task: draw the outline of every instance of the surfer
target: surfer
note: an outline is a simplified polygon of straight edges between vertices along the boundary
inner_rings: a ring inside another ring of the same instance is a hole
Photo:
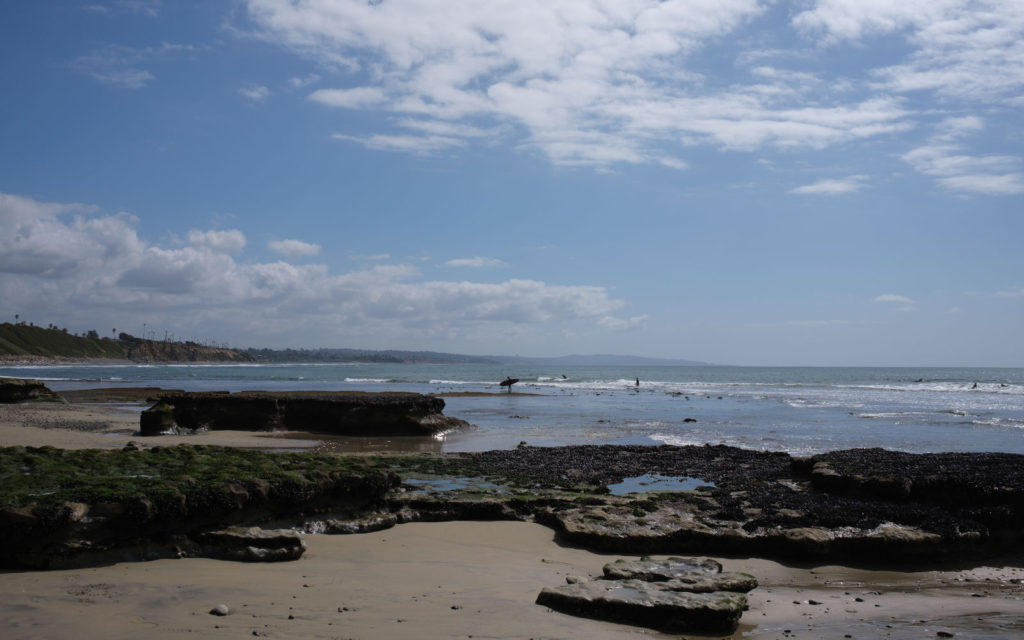
[[[508,393],[511,393],[511,389],[513,384],[517,383],[519,380],[518,378],[514,378],[507,376],[505,380],[500,383],[500,386],[508,387]]]
[[[637,376],[635,383],[635,387],[637,387],[638,388],[640,386],[640,382],[638,377]]]

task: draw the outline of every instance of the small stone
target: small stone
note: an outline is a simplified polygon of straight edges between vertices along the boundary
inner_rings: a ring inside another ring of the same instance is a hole
[[[212,615],[219,616],[226,616],[231,613],[230,608],[225,604],[218,604],[208,612]]]
[[[937,637],[944,638],[950,638],[954,637],[955,634],[951,632],[945,631],[938,631],[936,634]]]

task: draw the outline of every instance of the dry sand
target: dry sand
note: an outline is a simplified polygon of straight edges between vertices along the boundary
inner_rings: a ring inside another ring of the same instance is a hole
[[[557,544],[551,530],[537,524],[510,522],[408,523],[383,532],[350,536],[306,535],[308,550],[299,561],[274,564],[248,564],[202,559],[159,560],[74,570],[0,573],[0,626],[4,638],[66,638],[108,640],[120,638],[392,638],[569,638],[677,637],[638,628],[571,617],[533,604],[541,588],[563,583],[568,575],[597,576],[603,564],[622,555],[604,555]],[[1003,639],[1024,638],[1024,568],[998,566],[959,571],[869,571],[837,566],[799,568],[759,559],[720,559],[727,569],[755,574],[762,585],[749,595],[750,604],[733,639],[806,638],[943,638]],[[0,404],[0,445],[119,448],[136,437],[138,414],[134,410],[98,405]],[[317,440],[220,431],[196,436],[161,436],[160,445],[186,442],[279,448],[317,445]],[[221,618],[208,612],[219,603],[230,607],[232,614]]]

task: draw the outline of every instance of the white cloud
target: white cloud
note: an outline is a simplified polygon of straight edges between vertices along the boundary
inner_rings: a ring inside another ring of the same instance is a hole
[[[331,107],[352,108],[363,108],[375,106],[383,103],[386,99],[384,92],[378,87],[360,87],[351,89],[320,89],[310,94],[309,99]]]
[[[359,135],[340,131],[335,137],[379,150],[432,153],[458,148],[474,138],[490,139],[492,131],[511,137],[526,134],[519,147],[541,151],[553,164],[604,167],[620,163],[651,163],[682,170],[688,163],[678,156],[691,144],[711,144],[724,149],[753,150],[767,146],[820,148],[852,140],[901,132],[913,126],[901,101],[881,94],[847,103],[836,98],[815,74],[759,64],[752,71],[757,83],[731,85],[703,75],[690,60],[720,39],[730,37],[763,15],[770,3],[758,0],[703,2],[636,0],[611,4],[596,0],[556,3],[539,0],[502,1],[489,3],[422,3],[406,0],[371,3],[359,1],[293,3],[286,0],[248,0],[249,12],[265,37],[305,55],[350,66],[357,71],[361,86],[319,89],[308,98],[335,108],[371,109],[397,115],[387,130]]]
[[[893,310],[901,312],[910,312],[916,310],[916,302],[912,299],[906,296],[895,294],[882,294],[873,299],[874,301],[890,305]]]
[[[1010,104],[1024,91],[1024,15],[1018,0],[906,0],[899,2],[884,0],[817,0],[811,8],[796,15],[793,21],[796,27],[809,33],[822,35],[826,42],[833,44],[843,41],[866,41],[873,37],[897,35],[903,37],[912,48],[906,62],[879,69],[875,72],[883,87],[899,92],[934,91],[944,97],[973,101],[985,100]]]
[[[493,267],[500,267],[507,266],[505,262],[499,259],[482,257],[477,256],[472,258],[454,259],[445,262],[445,266],[450,267],[488,268]]]
[[[176,323],[192,323],[209,332],[259,344],[271,341],[317,340],[321,338],[380,345],[404,340],[486,335],[516,329],[555,335],[571,324],[603,329],[636,325],[639,319],[616,321],[612,314],[624,304],[602,287],[585,285],[551,285],[541,281],[512,279],[496,283],[425,280],[417,266],[381,263],[366,269],[335,274],[322,265],[294,265],[283,262],[249,262],[233,256],[245,247],[245,235],[239,230],[191,230],[187,235],[187,246],[165,247],[138,238],[135,218],[125,214],[103,215],[84,205],[51,203],[0,193],[0,217],[6,232],[0,235],[0,297],[8,308],[17,308],[22,315],[118,326],[139,318],[177,318]],[[283,240],[277,249],[311,251],[314,244]]]
[[[874,298],[874,302],[891,303],[911,305],[915,304],[914,300],[906,296],[895,294],[882,294]]]
[[[246,85],[238,90],[241,95],[253,102],[261,102],[271,95],[270,89],[265,86],[259,85]]]
[[[341,134],[334,134],[333,139],[342,140],[359,143],[372,150],[385,151],[399,151],[420,154],[428,154],[453,148],[464,146],[466,142],[458,138],[442,136],[396,135],[374,135],[366,137],[360,137]]]
[[[605,316],[598,321],[599,326],[612,330],[619,331],[623,331],[641,328],[646,328],[646,323],[648,318],[647,314],[628,318],[620,318],[609,316]]]
[[[270,249],[280,254],[291,257],[298,257],[313,256],[318,254],[321,248],[319,244],[309,243],[295,239],[286,239],[277,241],[270,241],[268,245]]]
[[[89,76],[102,83],[129,89],[138,89],[143,87],[156,77],[148,70],[140,67],[154,61],[189,53],[197,50],[191,45],[164,43],[160,46],[137,48],[115,45],[109,45],[82,55],[73,60],[70,65],[72,69]]]
[[[964,152],[964,146],[957,141],[983,128],[983,121],[976,117],[946,119],[937,125],[937,130],[928,143],[904,153],[901,158],[919,172],[935,177],[941,185],[952,190],[967,191],[989,195],[1010,195],[1024,193],[1024,162],[1020,157],[1001,154],[973,155]]]
[[[790,193],[797,194],[828,195],[837,195],[851,193],[855,192],[861,189],[868,176],[862,175],[854,175],[839,179],[823,179],[811,184],[798,187],[790,190]]]
[[[188,242],[194,246],[218,253],[235,253],[241,251],[246,244],[246,239],[243,233],[236,229],[222,231],[214,230],[205,231],[195,230],[189,231],[187,235]]]

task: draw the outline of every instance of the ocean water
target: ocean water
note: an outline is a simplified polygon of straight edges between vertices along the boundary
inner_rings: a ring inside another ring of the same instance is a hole
[[[760,450],[782,450],[798,455],[856,447],[878,447],[915,452],[958,451],[995,451],[1024,453],[1024,368],[1012,368],[624,367],[520,367],[484,365],[354,364],[34,366],[0,367],[0,376],[39,378],[56,390],[110,386],[154,386],[192,390],[330,390],[405,391],[447,394],[445,414],[468,420],[475,428],[448,434],[431,445],[434,450],[459,451],[511,448],[522,442],[540,446],[571,444],[725,444]],[[507,376],[521,379],[510,396],[497,383]],[[483,396],[457,395],[468,392],[488,392]]]

